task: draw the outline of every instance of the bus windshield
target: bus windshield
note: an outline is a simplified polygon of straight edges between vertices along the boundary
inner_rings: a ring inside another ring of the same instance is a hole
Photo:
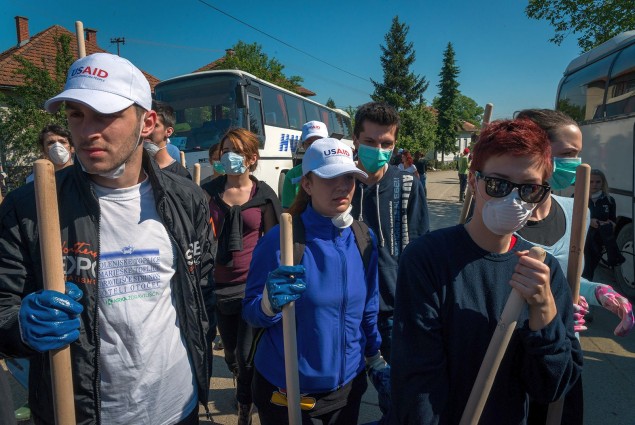
[[[184,152],[199,151],[206,151],[213,145],[219,142],[223,134],[231,127],[244,127],[245,108],[238,108],[236,102],[236,88],[240,77],[233,75],[218,75],[208,76],[202,75],[196,78],[190,78],[162,84],[156,87],[156,98],[170,104],[175,111],[176,121],[173,134],[170,138],[171,143]]]

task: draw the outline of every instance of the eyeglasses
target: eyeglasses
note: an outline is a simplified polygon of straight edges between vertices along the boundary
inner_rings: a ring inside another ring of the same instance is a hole
[[[485,188],[487,195],[496,198],[501,198],[509,195],[514,188],[518,188],[519,197],[524,201],[530,203],[540,203],[550,191],[551,187],[547,184],[542,185],[538,184],[517,184],[501,178],[484,176],[481,172],[477,171],[475,174],[477,179],[481,179],[485,181]]]

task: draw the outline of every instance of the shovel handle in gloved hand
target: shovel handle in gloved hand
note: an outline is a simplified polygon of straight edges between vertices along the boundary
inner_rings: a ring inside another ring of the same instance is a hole
[[[66,294],[50,290],[41,290],[27,295],[22,302],[19,313],[19,322],[21,337],[24,343],[35,350],[40,352],[61,349],[78,339],[80,325],[79,315],[83,310],[83,306],[78,302],[84,293],[73,283],[66,283]]]

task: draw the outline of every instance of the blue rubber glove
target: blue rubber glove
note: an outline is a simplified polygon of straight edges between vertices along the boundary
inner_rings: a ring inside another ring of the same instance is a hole
[[[77,340],[79,336],[80,320],[78,316],[83,310],[83,306],[78,302],[84,294],[75,284],[67,282],[65,294],[49,290],[41,290],[27,295],[22,301],[19,313],[19,324],[22,341],[27,345],[37,351],[42,352],[62,348]]]
[[[306,290],[306,284],[303,279],[305,276],[305,268],[300,264],[295,266],[281,266],[269,273],[265,286],[265,290],[263,294],[263,302],[261,303],[263,310],[267,315],[272,316],[281,312],[283,306],[300,298],[300,295]]]

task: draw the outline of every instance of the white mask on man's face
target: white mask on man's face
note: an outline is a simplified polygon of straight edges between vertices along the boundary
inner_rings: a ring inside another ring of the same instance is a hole
[[[59,142],[55,142],[54,144],[50,146],[48,151],[48,155],[51,161],[52,162],[57,165],[63,165],[67,163],[70,159],[70,152],[65,148],[63,144]]]

